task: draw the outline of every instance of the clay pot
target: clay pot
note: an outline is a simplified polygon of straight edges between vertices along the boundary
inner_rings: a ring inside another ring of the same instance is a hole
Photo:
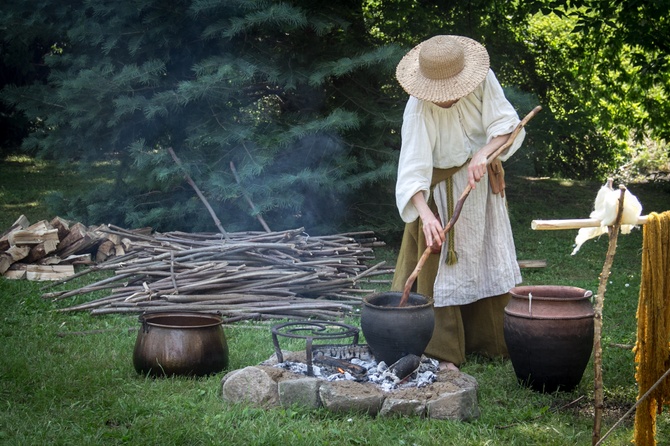
[[[504,334],[513,367],[518,380],[536,390],[543,392],[552,392],[558,390],[569,391],[579,384],[592,352],[594,333],[594,311],[590,300],[592,292],[580,288],[565,286],[523,286],[514,288],[510,291],[511,299],[504,311]]]
[[[384,361],[389,366],[405,356],[410,354],[418,356],[422,355],[432,336],[434,325],[434,316],[432,300],[420,294],[410,293],[408,303],[402,307],[397,306],[402,296],[402,292],[385,292],[367,296],[363,300],[361,315],[361,329],[369,346],[378,362]]]
[[[222,326],[222,318],[217,315],[192,312],[164,312],[144,314],[139,317],[142,326],[138,332],[133,355],[133,363],[137,372],[145,375],[158,376],[184,375],[199,376],[216,373],[226,368],[228,364],[228,348]]]

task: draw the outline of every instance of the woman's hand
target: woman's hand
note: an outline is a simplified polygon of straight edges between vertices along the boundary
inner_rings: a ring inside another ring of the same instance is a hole
[[[487,153],[482,149],[477,152],[472,158],[468,166],[468,180],[469,184],[474,191],[476,185],[487,172]]]
[[[412,201],[418,212],[422,222],[424,237],[425,235],[426,245],[431,247],[435,251],[439,251],[443,242],[445,241],[445,236],[442,225],[438,217],[436,217],[426,202],[422,191],[415,194],[412,198]]]

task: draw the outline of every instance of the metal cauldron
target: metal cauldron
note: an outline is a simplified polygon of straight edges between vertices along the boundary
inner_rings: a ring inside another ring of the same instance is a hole
[[[228,366],[228,347],[222,326],[222,319],[219,315],[193,312],[162,312],[142,314],[139,318],[141,327],[138,333],[133,354],[134,367],[138,373],[153,376],[169,376],[176,375],[201,376],[220,372]]]

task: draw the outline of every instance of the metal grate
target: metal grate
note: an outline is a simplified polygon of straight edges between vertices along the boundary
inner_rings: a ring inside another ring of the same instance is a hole
[[[347,324],[334,322],[289,322],[277,325],[271,328],[272,337],[276,355],[279,363],[284,362],[282,352],[279,343],[279,337],[299,339],[305,339],[306,344],[305,349],[306,354],[307,374],[313,377],[313,370],[312,366],[314,341],[330,341],[338,339],[343,339],[352,338],[352,345],[357,345],[359,337],[359,328]]]

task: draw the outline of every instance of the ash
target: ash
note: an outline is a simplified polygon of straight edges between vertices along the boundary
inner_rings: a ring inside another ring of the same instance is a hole
[[[408,388],[419,388],[424,387],[436,381],[440,363],[434,359],[423,357],[417,368],[407,376],[402,378],[393,373],[394,369],[393,364],[390,368],[384,361],[378,363],[374,360],[362,360],[354,357],[348,361],[353,364],[364,368],[368,372],[363,376],[355,376],[347,371],[343,373],[338,371],[332,372],[329,367],[322,367],[313,363],[312,369],[314,377],[330,381],[337,381],[346,380],[373,383],[385,391]],[[307,376],[307,363],[286,361],[275,365],[276,367]]]

